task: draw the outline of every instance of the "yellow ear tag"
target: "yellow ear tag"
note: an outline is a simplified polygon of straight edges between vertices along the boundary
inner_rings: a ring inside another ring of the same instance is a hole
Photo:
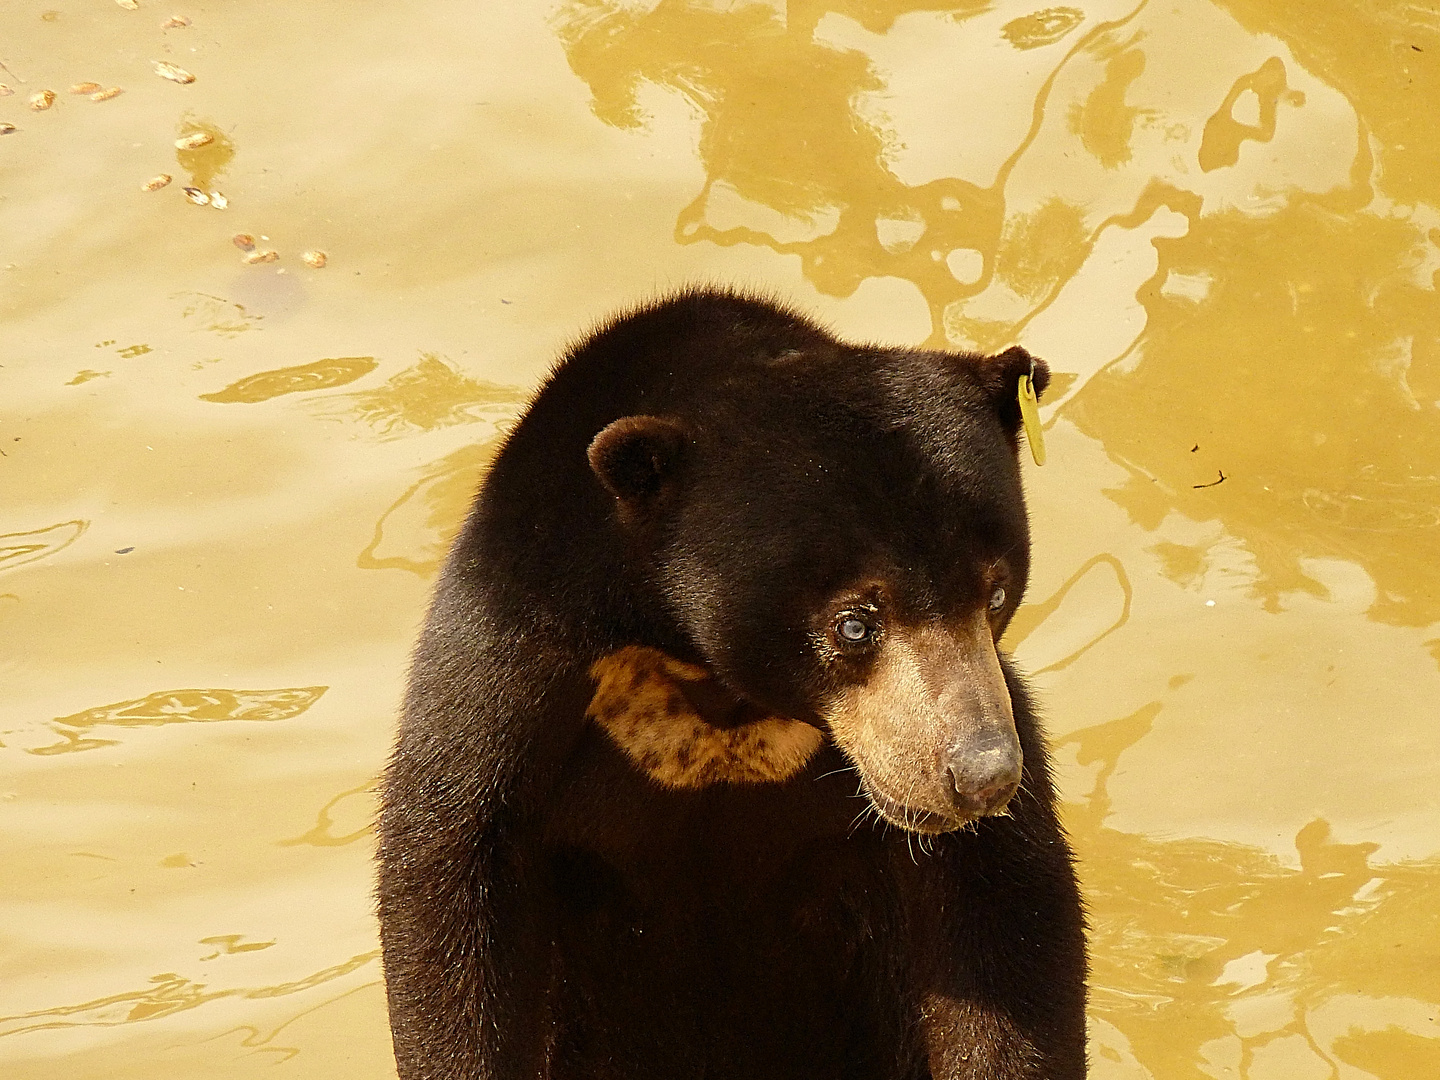
[[[1041,466],[1046,462],[1046,455],[1043,435],[1038,414],[1038,403],[1029,374],[1020,376],[1018,386],[1018,401],[1027,442],[1036,465]]]

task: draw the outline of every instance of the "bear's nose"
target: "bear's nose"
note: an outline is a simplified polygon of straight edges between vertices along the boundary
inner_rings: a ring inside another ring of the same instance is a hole
[[[950,750],[945,766],[951,780],[956,806],[968,816],[975,817],[996,813],[1003,809],[1018,788],[1021,777],[1022,756],[1017,737],[998,732],[982,734],[962,742]]]

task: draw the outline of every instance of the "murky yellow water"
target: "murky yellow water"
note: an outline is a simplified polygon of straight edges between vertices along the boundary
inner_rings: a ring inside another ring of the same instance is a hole
[[[993,348],[1018,340],[1062,372],[1045,407],[1051,462],[1029,472],[1037,541],[1035,583],[1010,642],[1042,687],[1093,914],[1093,1074],[1104,1079],[1413,1080],[1440,1075],[1440,8],[1397,0],[1099,0],[1083,6],[924,0],[352,4],[334,0],[209,4],[7,0],[0,13],[0,125],[0,358],[0,1072],[12,1078],[393,1077],[369,897],[371,785],[387,750],[407,650],[446,539],[504,428],[562,343],[618,304],[697,278],[774,288],[853,336]],[[87,80],[125,91],[98,103],[66,90]],[[236,232],[279,260],[243,265]],[[194,73],[189,85],[156,77],[154,60]]]

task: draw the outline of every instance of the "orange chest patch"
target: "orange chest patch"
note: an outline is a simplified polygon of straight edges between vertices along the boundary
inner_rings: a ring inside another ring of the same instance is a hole
[[[731,700],[704,668],[680,661],[656,649],[630,645],[595,662],[589,671],[597,686],[586,713],[642,771],[665,787],[698,788],[720,783],[768,783],[785,781],[799,772],[824,741],[820,730],[808,724],[786,718],[762,715]]]

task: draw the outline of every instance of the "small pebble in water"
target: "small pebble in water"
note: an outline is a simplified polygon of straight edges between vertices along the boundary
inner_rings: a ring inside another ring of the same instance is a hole
[[[176,15],[167,19],[161,24],[163,29],[178,28],[184,28],[191,25],[191,21],[188,17],[181,15]]]
[[[302,261],[312,268],[319,269],[325,267],[328,261],[328,257],[325,252],[316,250],[310,250],[304,252],[301,257]]]
[[[0,135],[7,135],[13,133],[18,130],[15,125],[8,123],[0,123]]]
[[[159,174],[146,181],[141,185],[141,190],[147,192],[158,190],[169,184],[173,178],[168,174]]]
[[[111,88],[102,89],[90,95],[90,100],[97,102],[107,101],[124,93],[123,89],[119,87],[109,87]]]
[[[214,136],[206,131],[196,131],[175,140],[175,147],[180,150],[192,150],[209,144],[214,141]]]
[[[87,81],[72,85],[69,89],[69,93],[73,95],[85,95],[92,94],[102,89],[101,85],[95,82]]]
[[[217,191],[213,191],[209,193],[210,205],[218,209],[223,210],[228,207],[228,199],[224,194]]]
[[[183,188],[185,196],[192,204],[199,205],[206,205],[209,201],[209,196],[202,190],[195,187],[187,186]]]
[[[56,95],[54,91],[48,90],[43,90],[32,95],[29,99],[29,106],[32,110],[39,111],[43,111],[52,107],[56,99]]]
[[[243,233],[232,236],[232,243],[238,248],[244,251],[252,251],[255,247],[256,242],[254,236]]]
[[[155,73],[161,77],[182,84],[188,84],[195,82],[195,76],[184,69],[172,63],[163,61],[152,61]]]
[[[278,261],[279,257],[279,253],[272,249],[254,251],[244,256],[242,261],[247,265],[253,265]]]

